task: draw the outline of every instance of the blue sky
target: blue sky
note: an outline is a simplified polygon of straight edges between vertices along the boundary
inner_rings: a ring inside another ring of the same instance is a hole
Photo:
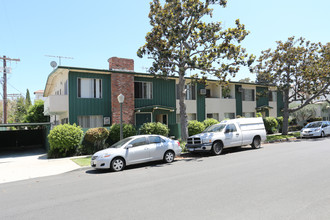
[[[126,58],[131,58],[135,60],[135,72],[146,72],[145,68],[150,67],[151,61],[147,59],[141,59],[136,56],[136,50],[145,43],[145,34],[151,30],[148,17],[150,0],[128,0],[124,1],[112,0],[97,0],[93,1],[77,0],[65,0],[50,1],[32,0],[28,1],[18,0],[0,0],[0,18],[1,22],[0,43],[0,56],[6,55],[11,58],[20,58],[21,62],[13,62],[6,64],[12,68],[12,72],[8,77],[8,93],[21,93],[25,95],[27,88],[32,95],[35,90],[44,89],[47,77],[52,70],[50,63],[53,59],[58,63],[58,59],[44,56],[49,55],[71,57],[75,59],[62,59],[61,64],[65,66],[85,67],[89,68],[108,69],[107,59],[114,56]],[[262,50],[275,47],[275,41],[281,40],[285,41],[289,36],[303,37],[310,41],[326,43],[330,41],[330,0],[248,0],[228,0],[227,8],[215,7],[213,20],[222,21],[226,28],[233,26],[235,19],[239,18],[241,22],[246,25],[246,29],[251,32],[242,44],[249,52],[258,56]],[[249,73],[245,68],[241,70],[234,81],[247,77],[254,79],[254,75]],[[2,85],[0,92],[2,96]]]

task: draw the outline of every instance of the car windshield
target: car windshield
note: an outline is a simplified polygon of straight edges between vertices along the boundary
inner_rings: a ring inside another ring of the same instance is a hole
[[[212,132],[220,132],[225,128],[226,124],[214,124],[216,125],[212,125],[207,128],[203,131],[203,133]]]
[[[305,128],[316,128],[321,127],[322,123],[323,122],[316,122],[314,123],[310,123],[305,126]]]
[[[126,144],[128,142],[132,140],[134,138],[131,137],[127,137],[129,138],[126,138],[110,146],[109,148],[119,148]]]

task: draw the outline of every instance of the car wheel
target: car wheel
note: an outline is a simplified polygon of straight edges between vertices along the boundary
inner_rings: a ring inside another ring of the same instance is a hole
[[[122,171],[124,169],[125,165],[125,161],[121,158],[117,157],[118,158],[114,158],[111,162],[111,167],[110,165],[111,170],[115,172]]]
[[[166,151],[164,155],[164,159],[163,157],[164,162],[169,163],[173,162],[175,157],[175,156],[174,152],[170,151]]]
[[[325,134],[323,130],[321,133],[321,137],[320,135],[321,138],[325,137]]]
[[[258,137],[254,137],[252,144],[251,143],[252,148],[256,149],[260,148],[261,144],[261,140],[260,137],[256,136]]]
[[[219,141],[218,141],[214,143],[213,144],[211,150],[212,155],[220,155],[223,149],[223,143]]]

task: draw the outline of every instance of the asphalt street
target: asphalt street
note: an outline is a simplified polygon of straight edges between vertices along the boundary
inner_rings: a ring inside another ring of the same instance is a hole
[[[90,168],[85,168],[59,175],[9,183],[0,184],[0,219],[153,219],[292,219],[330,219],[330,137],[323,139],[310,139],[287,143],[266,144],[260,149],[254,150],[250,148],[227,150],[221,156],[188,157],[170,164],[156,163],[151,163],[130,167],[122,172],[96,171]]]

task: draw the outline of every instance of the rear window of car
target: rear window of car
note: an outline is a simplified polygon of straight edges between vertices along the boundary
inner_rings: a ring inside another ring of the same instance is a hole
[[[158,136],[150,136],[149,138],[149,142],[152,143],[158,143],[165,142],[165,140]]]

